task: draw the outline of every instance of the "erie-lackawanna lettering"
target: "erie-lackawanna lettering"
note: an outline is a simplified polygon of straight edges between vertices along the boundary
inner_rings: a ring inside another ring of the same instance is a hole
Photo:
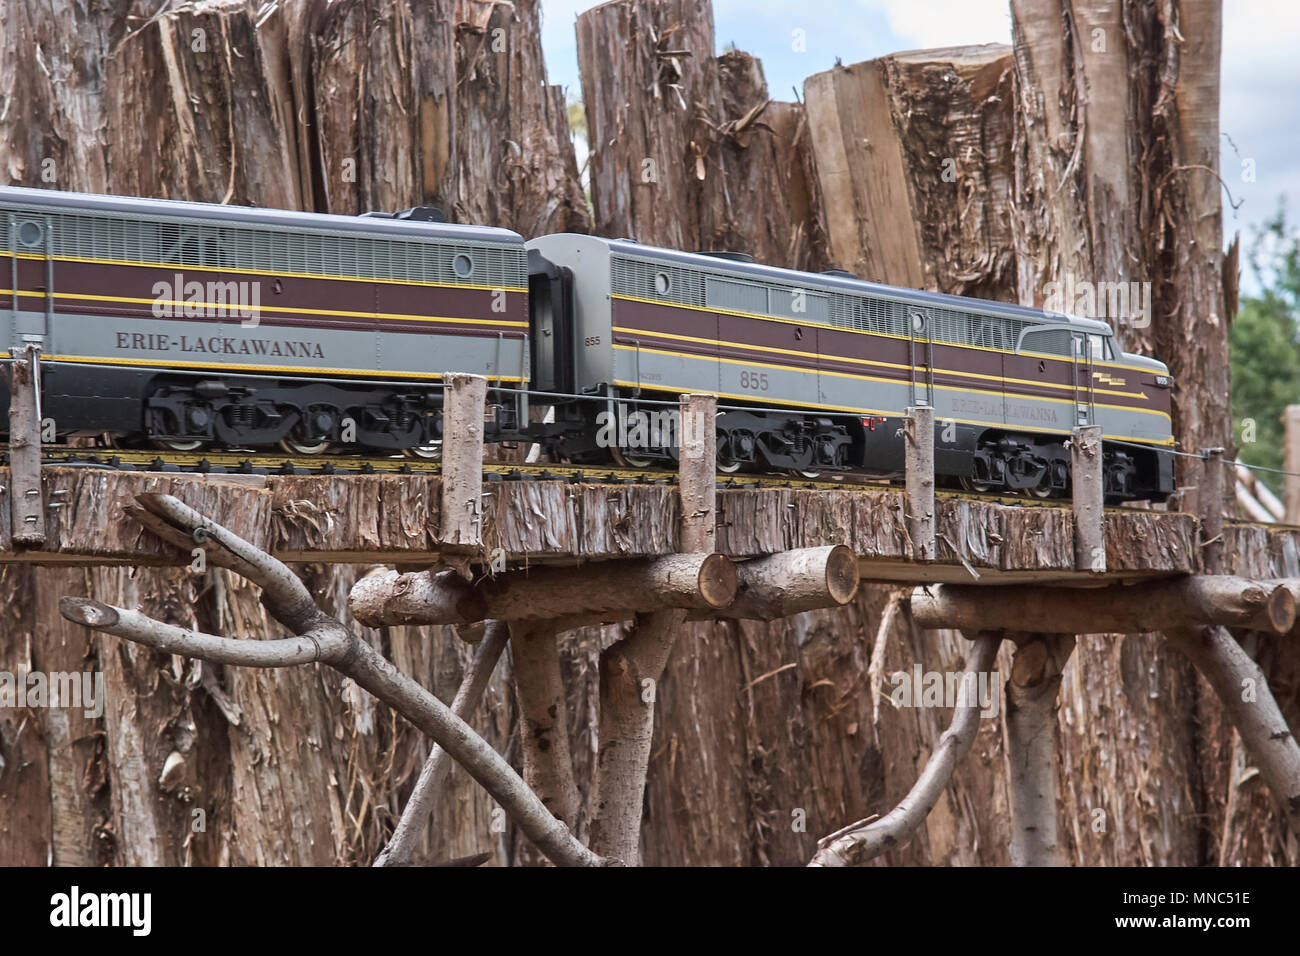
[[[171,335],[159,333],[138,333],[116,332],[116,348],[124,350],[194,353],[273,357],[326,358],[320,345],[314,342],[247,337]]]

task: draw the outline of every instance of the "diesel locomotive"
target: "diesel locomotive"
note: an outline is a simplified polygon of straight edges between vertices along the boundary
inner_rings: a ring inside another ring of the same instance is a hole
[[[538,442],[556,457],[576,463],[648,466],[675,459],[675,441],[620,447],[601,440],[601,414],[660,408],[683,392],[717,393],[719,470],[900,475],[903,466],[902,421],[907,406],[932,405],[936,415],[936,473],[950,483],[1049,497],[1069,488],[1068,438],[1076,425],[1102,426],[1105,493],[1110,500],[1163,500],[1173,489],[1170,374],[1162,362],[1120,351],[1105,323],[999,303],[884,286],[837,271],[815,274],[762,265],[736,253],[689,253],[582,235],[546,235],[527,242],[510,230],[450,223],[428,207],[353,217],[0,187],[0,254],[7,260],[0,307],[10,349],[39,346],[41,414],[58,436],[95,435],[125,446],[147,444],[184,452],[210,448],[283,449],[298,456],[362,450],[433,458],[440,454],[442,381],[447,372],[474,372],[489,379],[488,440]]]

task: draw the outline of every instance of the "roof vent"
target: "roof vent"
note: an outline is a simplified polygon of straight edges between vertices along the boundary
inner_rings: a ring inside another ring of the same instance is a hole
[[[426,222],[444,223],[448,221],[441,210],[433,206],[417,206],[398,212],[393,213],[378,211],[370,211],[360,214],[361,217],[380,218]]]
[[[702,250],[699,254],[703,255],[733,261],[751,263],[755,261],[753,256],[747,253],[731,251],[706,251]]]
[[[856,279],[859,277],[856,274],[847,270],[839,269],[828,269],[822,270],[821,274],[829,276],[852,279]]]

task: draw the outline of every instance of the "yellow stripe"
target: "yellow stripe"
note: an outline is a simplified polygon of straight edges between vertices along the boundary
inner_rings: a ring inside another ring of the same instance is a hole
[[[687,336],[678,334],[614,326],[613,331],[632,336],[645,335],[710,345],[719,345],[815,359],[822,359],[821,354],[724,340]],[[1070,385],[1021,379],[1008,376],[999,376],[935,367],[936,373],[1000,382],[1006,382],[1065,390],[1073,390]],[[825,357],[836,361],[909,371],[913,367],[904,364],[862,359],[836,355]],[[1097,388],[1092,392],[1123,397],[1147,398],[1146,394]],[[1006,353],[1023,355],[1029,353]]]
[[[52,256],[53,261],[164,269],[174,272],[188,270],[192,271],[319,279],[336,281],[373,282],[384,284],[489,291],[500,289],[512,292],[528,292],[526,287],[492,285],[460,284],[372,277],[260,270],[247,268],[211,267],[181,263],[165,263],[65,256]],[[47,257],[39,254],[18,253],[16,258],[45,262]],[[0,249],[0,255],[13,256],[12,251]]]
[[[289,366],[252,365],[215,362],[195,362],[139,359],[119,359],[90,356],[60,355],[49,355],[42,358],[54,362],[172,368],[194,368],[198,369],[217,368],[264,372],[289,372],[323,374],[344,374],[375,378],[400,378],[438,380],[442,378],[442,373],[401,372],[369,369],[356,369]],[[518,376],[487,376],[489,382],[504,382],[517,383],[524,380]]]
[[[620,294],[611,294],[611,298],[671,308],[677,308],[714,314],[723,314],[758,320],[806,327],[823,328],[838,332],[881,337],[956,348],[967,348],[998,353],[998,354],[1023,356],[1075,363],[1074,359],[1052,354],[1027,351],[1019,352],[982,346],[960,344],[939,340],[917,338],[891,333],[852,329],[811,320],[797,320],[742,311],[677,303]],[[1092,361],[1094,367],[1118,368],[1140,373],[1157,374],[1154,370],[1112,362]],[[1061,330],[1068,330],[1071,326],[1061,322]],[[1090,334],[1082,330],[1077,330],[1084,334]]]
[[[266,311],[313,315],[325,315],[436,323],[502,326],[516,328],[527,328],[529,323],[516,321],[421,316],[398,313],[366,312],[285,307],[268,307]],[[148,298],[66,293],[55,293],[55,298],[178,306],[182,307],[197,304],[207,308],[229,307],[218,303],[191,303],[175,300],[157,300]],[[46,293],[19,292],[19,296],[46,298]],[[0,289],[0,295],[8,295],[12,290]],[[172,316],[171,318],[185,318],[182,316]],[[237,318],[235,314],[226,318]]]
[[[891,411],[863,408],[848,408],[841,406],[802,402],[782,401],[783,405],[824,410],[849,414],[864,414],[900,417],[900,413],[896,410]],[[682,387],[667,387],[656,384],[655,389],[692,394],[715,394],[719,397],[754,402],[757,397],[754,393],[738,394],[718,391],[714,392]],[[1162,440],[1122,435],[1105,435],[1102,437],[1156,446],[1172,446],[1176,443],[1173,438]],[[974,425],[986,427],[1007,428],[1006,423],[972,420],[943,416],[939,421]],[[1035,426],[1032,430],[1036,432],[1071,435],[1071,430]],[[619,387],[646,389],[644,384],[640,385],[632,381],[615,380],[614,384]]]
[[[707,357],[665,350],[641,348],[639,352],[704,361],[717,361],[740,366],[766,368],[782,371],[808,372],[808,370],[790,366],[718,357]],[[854,380],[863,380],[892,385],[904,385],[908,384],[895,379],[821,370],[817,370],[815,374],[832,376]],[[1004,392],[972,388],[964,388],[942,385],[933,385],[934,389],[963,394],[975,393],[1005,398]],[[1166,419],[1171,418],[1168,414],[1158,410],[1098,403],[1092,403],[1096,407],[1161,416]],[[1069,405],[1076,404],[1072,399],[1062,399],[1043,396],[1022,396],[1028,400],[1038,400]],[[638,351],[637,347],[617,344],[613,348],[625,351]]]

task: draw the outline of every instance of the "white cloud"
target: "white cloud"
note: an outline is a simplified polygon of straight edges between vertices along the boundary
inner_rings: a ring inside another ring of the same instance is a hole
[[[1009,0],[857,0],[859,5],[869,11],[883,15],[894,33],[917,48],[925,48],[998,42],[1009,43],[1011,36]]]

